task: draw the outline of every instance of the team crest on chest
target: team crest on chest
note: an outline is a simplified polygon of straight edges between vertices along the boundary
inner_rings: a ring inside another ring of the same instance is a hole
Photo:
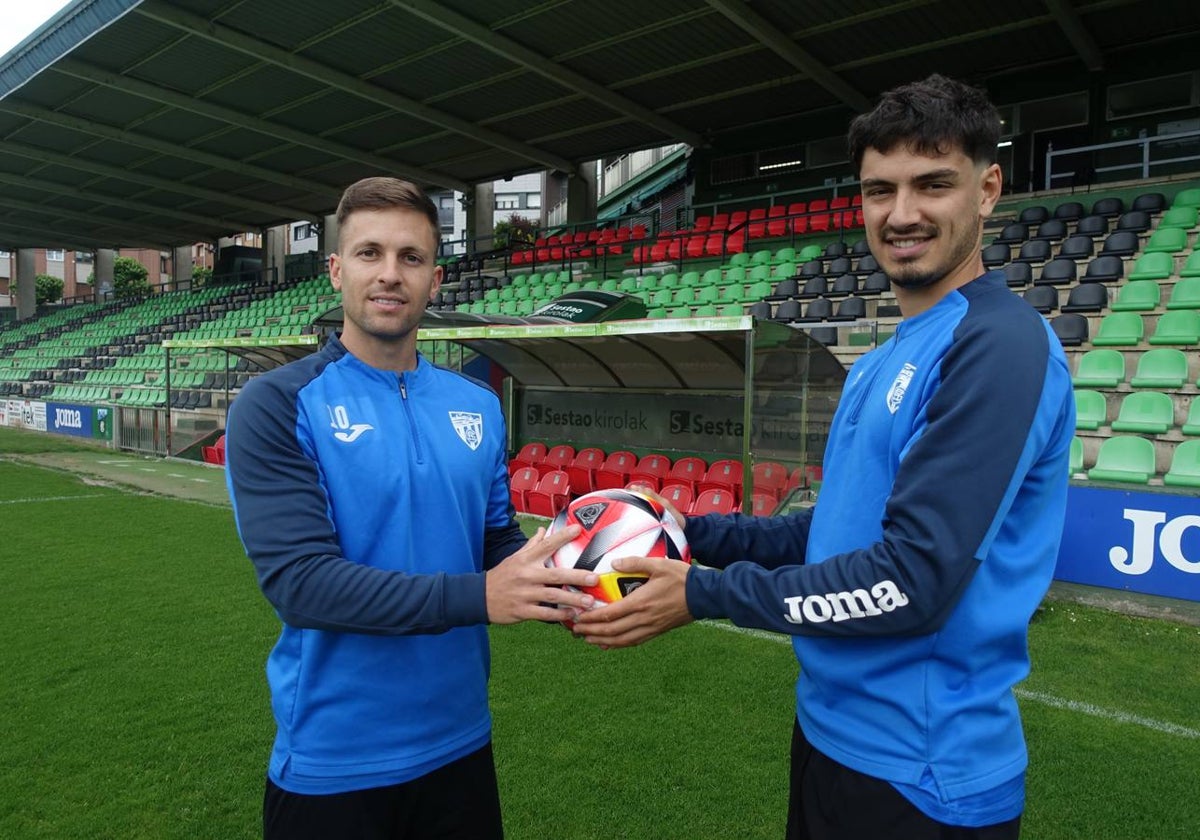
[[[888,391],[886,401],[889,412],[895,414],[903,399],[908,386],[916,370],[915,364],[906,362],[896,377]]]
[[[483,440],[483,422],[482,415],[478,413],[459,411],[450,411],[449,415],[453,428],[460,439],[472,450],[476,450]]]

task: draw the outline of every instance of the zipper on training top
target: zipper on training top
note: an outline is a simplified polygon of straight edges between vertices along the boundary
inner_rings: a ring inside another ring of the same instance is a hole
[[[423,463],[423,452],[419,427],[415,420],[408,397],[406,380],[407,370],[397,375],[399,392],[413,442],[416,463]]]

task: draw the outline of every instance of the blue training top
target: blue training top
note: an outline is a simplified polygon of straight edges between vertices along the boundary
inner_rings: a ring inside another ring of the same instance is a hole
[[[901,323],[894,337],[853,365],[830,431],[818,501],[813,510],[764,520],[738,515],[691,518],[686,530],[695,557],[725,570],[693,568],[687,582],[688,607],[695,618],[728,617],[737,624],[791,634],[802,670],[797,685],[798,721],[814,747],[850,768],[889,781],[933,818],[961,825],[985,825],[1016,817],[1024,801],[1019,781],[1028,760],[1013,687],[1028,674],[1027,625],[1052,578],[1063,527],[1074,414],[1071,377],[1062,348],[1043,318],[1007,288],[1001,273],[991,272],[950,293],[930,309]],[[1020,801],[1003,794],[1016,786]]]
[[[409,781],[482,747],[489,740],[487,615],[483,571],[519,549],[526,540],[512,516],[507,478],[505,426],[496,393],[481,383],[418,358],[417,369],[402,374],[374,369],[352,356],[335,337],[320,352],[251,380],[231,407],[227,430],[227,479],[238,530],[264,593],[284,624],[266,665],[277,732],[268,772],[274,783],[294,793],[327,794]]]

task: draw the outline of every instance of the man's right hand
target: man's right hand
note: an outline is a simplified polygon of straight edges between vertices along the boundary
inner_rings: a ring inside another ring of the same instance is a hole
[[[649,486],[641,483],[631,485],[628,489],[632,490],[655,500],[664,506],[668,513],[673,517],[680,528],[683,529],[686,524],[686,517],[681,513],[665,498]]]
[[[566,586],[594,586],[598,581],[596,574],[582,570],[547,567],[547,562],[557,549],[567,544],[580,533],[579,525],[572,525],[548,536],[543,527],[519,550],[486,572],[486,604],[489,623],[510,624],[525,620],[559,622],[573,618],[577,611],[589,609],[595,604],[592,596],[562,588]]]

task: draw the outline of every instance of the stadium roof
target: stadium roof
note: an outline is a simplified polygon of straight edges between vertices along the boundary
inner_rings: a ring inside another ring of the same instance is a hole
[[[76,0],[0,60],[0,247],[174,246],[331,213],[343,185],[368,174],[391,173],[431,186],[466,190],[478,183],[544,169],[572,172],[582,161],[674,142],[719,148],[749,124],[796,125],[819,120],[838,126],[893,84],[936,71],[978,80],[1033,67],[1097,70],[1131,45],[1173,46],[1200,33],[1194,0],[1009,0],[999,3],[952,0],[753,0],[543,0],[337,0]]]

